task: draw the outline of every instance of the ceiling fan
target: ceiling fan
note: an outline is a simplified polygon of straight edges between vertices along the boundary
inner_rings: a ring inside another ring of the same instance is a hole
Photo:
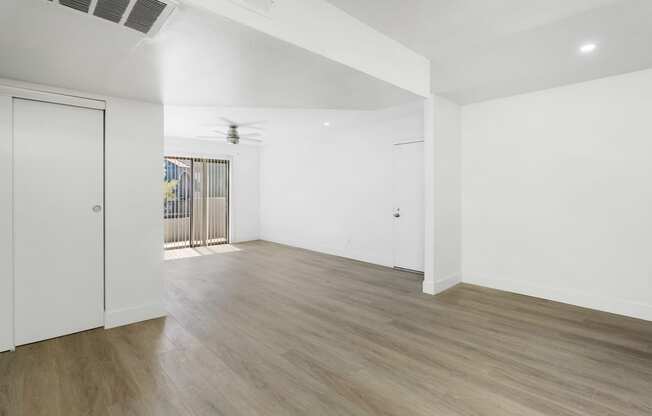
[[[226,127],[227,131],[219,130],[211,130],[215,135],[202,136],[198,136],[198,138],[205,139],[219,139],[224,140],[228,143],[233,144],[240,144],[241,142],[262,143],[262,141],[256,137],[261,137],[261,134],[256,132],[246,133],[242,133],[240,129],[263,130],[259,125],[264,124],[266,121],[261,121],[241,123],[222,117],[221,119],[223,123],[216,124],[211,124],[210,127]]]

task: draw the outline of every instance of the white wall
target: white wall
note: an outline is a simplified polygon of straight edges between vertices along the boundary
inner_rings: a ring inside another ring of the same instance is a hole
[[[261,154],[261,237],[267,240],[393,267],[392,223],[392,145],[396,142],[423,137],[423,112],[421,102],[407,106],[374,112],[352,111],[329,111],[285,110],[276,114],[286,120],[286,126],[266,134],[266,141]],[[331,122],[330,128],[322,126],[325,121]]]
[[[12,118],[11,114],[12,100],[10,96],[0,96],[0,177],[2,181],[0,185],[0,352],[13,348],[13,252],[12,229],[12,176],[13,172],[12,165],[12,134],[13,130],[11,122]]]
[[[463,186],[463,281],[652,320],[652,70],[640,72],[463,107]]]
[[[231,237],[233,242],[241,242],[259,239],[260,235],[259,225],[260,219],[260,160],[258,147],[241,144],[236,146],[208,140],[174,137],[165,137],[165,155],[174,156],[189,156],[209,158],[219,158],[224,157],[231,160]]]
[[[424,118],[426,121],[425,162],[426,188],[426,244],[425,273],[423,287],[424,293],[435,294],[445,290],[461,281],[461,154],[460,107],[445,99],[434,96],[426,101]]]
[[[111,98],[107,100],[105,152],[105,232],[106,326],[110,327],[162,316],[164,315],[162,266],[163,252],[163,213],[162,188],[163,166],[163,107],[159,105]]]

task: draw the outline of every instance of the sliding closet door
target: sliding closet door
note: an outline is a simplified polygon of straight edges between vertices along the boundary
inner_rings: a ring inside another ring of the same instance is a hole
[[[14,201],[15,335],[16,346],[97,327],[103,326],[103,111],[28,100],[13,99],[14,123]]]

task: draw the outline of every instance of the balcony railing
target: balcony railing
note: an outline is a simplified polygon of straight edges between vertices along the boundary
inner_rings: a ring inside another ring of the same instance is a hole
[[[164,249],[170,249],[222,244],[228,243],[229,227],[229,162],[221,160],[191,159],[183,158],[166,158],[165,178],[164,227]]]

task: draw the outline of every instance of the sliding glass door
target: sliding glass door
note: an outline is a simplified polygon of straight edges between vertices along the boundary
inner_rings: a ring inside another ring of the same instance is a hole
[[[230,185],[229,160],[165,157],[164,198],[165,248],[168,249],[225,244],[229,242],[229,193]]]

